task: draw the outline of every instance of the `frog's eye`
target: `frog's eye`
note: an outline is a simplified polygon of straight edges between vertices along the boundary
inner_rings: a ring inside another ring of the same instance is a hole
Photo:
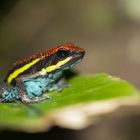
[[[69,55],[69,51],[67,50],[62,49],[58,51],[57,54],[60,58],[64,58],[68,56]]]

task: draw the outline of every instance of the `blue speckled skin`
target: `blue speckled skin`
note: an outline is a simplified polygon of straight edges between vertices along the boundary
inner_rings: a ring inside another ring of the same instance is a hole
[[[2,100],[3,99],[6,101],[12,101],[19,98],[18,94],[19,96],[19,89],[16,87],[8,87],[5,89],[6,88],[1,89],[3,90],[1,93]]]
[[[63,72],[56,72],[54,73],[52,75],[52,73],[45,77],[44,75],[44,77],[40,77],[32,79],[31,79],[24,81],[24,85],[29,97],[34,98],[34,97],[38,97],[42,96],[45,92],[54,91],[52,90],[57,90],[61,89],[63,85],[61,85],[59,84],[61,79],[62,73]],[[21,95],[20,92],[21,92],[19,88],[17,86],[13,87],[11,86],[7,86],[2,88],[1,89],[0,93],[2,100],[3,98],[5,102],[10,101],[14,101],[15,99],[19,99]]]
[[[36,79],[27,81],[24,83],[25,87],[26,90],[29,96],[32,97],[40,96],[49,89],[49,87],[51,84],[50,79],[44,78],[38,78]]]
[[[59,87],[59,80],[61,79],[59,79],[62,75],[62,73],[60,72],[56,72],[53,74],[48,75],[48,77],[42,77],[34,79],[30,79],[26,81],[24,81],[24,84],[27,92],[30,97],[34,97],[41,96],[43,93],[48,92],[54,90],[58,90],[56,89],[60,90],[58,89],[63,87]]]

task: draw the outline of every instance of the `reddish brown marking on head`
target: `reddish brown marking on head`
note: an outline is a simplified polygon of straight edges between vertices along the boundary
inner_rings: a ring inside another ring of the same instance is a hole
[[[57,50],[61,49],[65,49],[71,51],[78,51],[83,52],[85,51],[81,48],[77,46],[72,43],[69,43],[61,45],[56,48]]]
[[[72,43],[66,43],[68,44],[63,44],[58,46],[58,47],[50,49],[48,49],[42,52],[37,53],[28,57],[18,61],[15,63],[14,62],[14,66],[24,63],[27,63],[31,61],[32,60],[36,60],[34,59],[41,58],[42,59],[47,57],[55,53],[59,50],[61,49],[65,49],[71,51],[75,51],[84,52],[82,53],[86,52],[81,48],[77,46],[76,46]]]

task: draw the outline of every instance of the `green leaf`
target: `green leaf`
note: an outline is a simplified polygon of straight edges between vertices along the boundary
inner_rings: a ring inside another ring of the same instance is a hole
[[[65,89],[61,92],[52,92],[48,94],[52,97],[52,99],[30,105],[25,105],[18,103],[0,103],[0,129],[7,129],[20,130],[28,132],[36,132],[43,131],[55,125],[69,128],[78,129],[83,128],[87,126],[92,124],[91,118],[97,117],[102,114],[107,113],[122,105],[132,105],[138,101],[138,103],[140,98],[139,95],[139,91],[133,86],[126,81],[116,77],[103,73],[99,74],[86,76],[78,76],[74,77],[67,82],[72,86],[69,88]]]

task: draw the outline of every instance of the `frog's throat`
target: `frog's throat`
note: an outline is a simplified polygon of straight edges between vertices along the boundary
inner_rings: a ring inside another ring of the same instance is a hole
[[[41,75],[46,75],[44,74],[49,73],[58,69],[62,66],[64,65],[72,59],[72,57],[69,57],[63,60],[58,62],[57,64],[46,67],[48,68],[44,68],[38,73]]]

